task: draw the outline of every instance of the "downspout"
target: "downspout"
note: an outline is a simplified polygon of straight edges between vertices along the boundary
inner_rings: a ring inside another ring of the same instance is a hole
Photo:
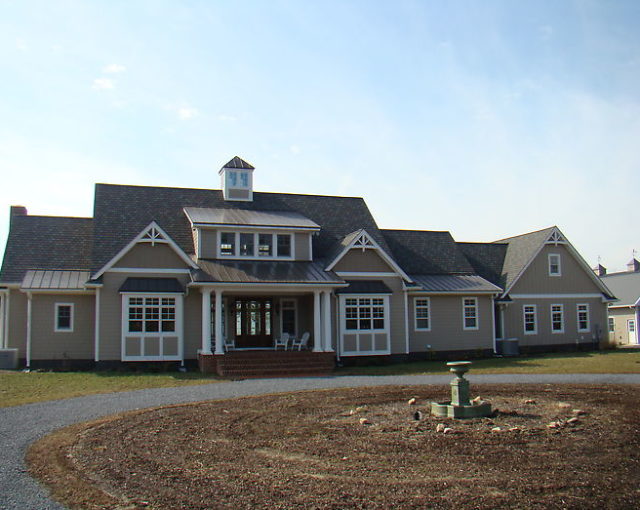
[[[100,307],[101,299],[100,301],[101,292],[101,288],[96,288],[95,301],[95,320],[94,324],[95,328],[94,335],[94,360],[96,363],[100,361]]]
[[[9,330],[10,308],[10,289],[7,289],[5,294],[4,307],[4,319],[3,324],[4,330],[3,334],[4,348],[9,348]]]
[[[496,353],[497,355],[497,341],[495,315],[495,306],[496,308],[495,299],[498,296],[492,293],[491,298],[491,303],[492,325],[493,347],[494,356]]]
[[[405,286],[404,281],[403,284],[404,308],[404,319],[405,341],[405,354],[409,354],[410,350],[409,337],[409,331],[408,308],[408,292]]]
[[[27,329],[26,336],[27,334],[26,343],[26,367],[30,369],[31,357],[31,334],[32,312],[32,292],[27,292]]]

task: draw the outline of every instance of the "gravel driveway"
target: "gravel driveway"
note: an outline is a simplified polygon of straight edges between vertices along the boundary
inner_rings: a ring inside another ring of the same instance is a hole
[[[21,510],[30,509],[45,510],[66,508],[48,498],[47,491],[27,474],[24,459],[26,449],[31,443],[50,432],[61,427],[125,411],[163,405],[273,393],[312,389],[384,385],[403,385],[448,384],[451,379],[449,375],[433,376],[354,376],[286,379],[263,379],[170,388],[149,389],[123,393],[102,394],[0,409],[0,450],[2,454],[0,462],[0,510]],[[467,378],[474,384],[493,383],[537,383],[640,384],[640,374],[611,374],[487,375],[471,375]]]

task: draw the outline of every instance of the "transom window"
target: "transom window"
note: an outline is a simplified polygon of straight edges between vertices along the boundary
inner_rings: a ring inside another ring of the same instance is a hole
[[[176,302],[175,298],[155,297],[130,297],[128,300],[128,332],[175,332],[176,308]]]
[[[266,258],[291,258],[293,254],[292,251],[292,234],[257,233],[251,232],[220,232],[219,237],[219,252],[221,257]]]
[[[564,332],[564,318],[563,305],[559,304],[551,305],[551,325],[552,333],[560,333]]]
[[[430,330],[430,298],[421,298],[419,299],[415,299],[414,303],[415,327],[416,330],[422,330],[426,331]]]
[[[73,332],[73,304],[69,303],[55,303],[55,324],[54,331],[59,332]]]
[[[537,324],[536,309],[536,305],[523,305],[523,311],[524,333],[527,334],[533,334],[537,333]]]
[[[355,331],[385,330],[385,310],[383,298],[363,298],[347,298],[345,301],[345,316],[346,320],[345,324],[346,330]]]
[[[589,308],[589,304],[577,304],[577,316],[578,332],[590,332]]]
[[[560,254],[549,254],[548,258],[549,276],[561,276],[561,259]]]
[[[478,330],[478,309],[477,298],[463,298],[463,330]]]

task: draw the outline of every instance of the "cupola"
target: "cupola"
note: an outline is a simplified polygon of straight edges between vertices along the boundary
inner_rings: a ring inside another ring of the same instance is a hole
[[[239,157],[235,156],[220,169],[219,174],[221,177],[221,185],[224,199],[230,201],[253,201],[253,172],[255,168],[250,164]]]
[[[640,261],[636,260],[635,256],[628,262],[627,267],[627,271],[632,272],[640,272]]]

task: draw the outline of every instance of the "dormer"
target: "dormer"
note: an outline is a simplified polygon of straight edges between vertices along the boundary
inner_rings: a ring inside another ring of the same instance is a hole
[[[219,174],[221,177],[221,188],[223,192],[224,201],[253,201],[253,172],[255,168],[251,165],[237,156],[236,156],[220,169]]]

